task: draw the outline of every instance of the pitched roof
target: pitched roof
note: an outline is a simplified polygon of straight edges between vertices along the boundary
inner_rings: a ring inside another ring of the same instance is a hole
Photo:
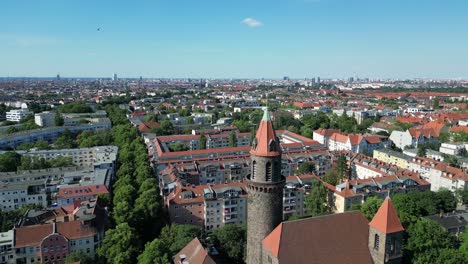
[[[215,261],[210,257],[205,249],[197,237],[195,237],[192,241],[188,243],[185,247],[176,254],[173,258],[174,263],[178,264],[181,263],[185,263],[184,260],[191,264],[215,264]]]
[[[268,109],[264,110],[264,114],[259,126],[254,142],[255,143],[252,148],[250,152],[252,155],[263,156],[277,156],[281,155],[281,148],[279,142],[272,124],[271,118]],[[272,145],[272,148],[269,146]]]
[[[263,247],[279,259],[279,263],[296,263],[294,264],[311,263],[372,263],[372,259],[368,247],[368,220],[358,211],[349,212],[303,219],[295,221],[285,222],[280,225],[263,240]]]
[[[283,223],[282,223],[276,227],[263,241],[263,246],[272,253],[273,256],[278,257],[281,239],[281,235],[283,226]]]
[[[382,204],[376,214],[372,220],[368,225],[382,232],[387,234],[392,233],[403,231],[404,229],[399,219],[396,211],[393,205],[388,197],[387,197]]]

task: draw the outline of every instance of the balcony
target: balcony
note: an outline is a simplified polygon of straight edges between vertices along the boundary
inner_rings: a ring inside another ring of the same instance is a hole
[[[232,223],[237,221],[237,216],[235,215],[231,216],[225,216],[224,219],[224,223]]]

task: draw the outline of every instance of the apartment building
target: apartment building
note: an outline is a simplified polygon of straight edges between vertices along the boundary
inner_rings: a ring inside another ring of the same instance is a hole
[[[16,109],[6,112],[6,119],[7,121],[16,122],[20,122],[30,115],[34,114],[33,113],[27,109]]]
[[[53,112],[41,112],[43,113],[39,113],[35,114],[35,124],[41,127],[51,127],[55,126],[55,115],[57,115]]]
[[[341,184],[334,186],[325,183],[324,185],[333,193],[333,209],[335,213],[340,213],[351,210],[353,205],[356,205],[364,203],[368,197],[373,197],[375,196],[383,199],[391,195],[389,193],[404,193],[415,190],[420,191],[430,190],[430,183],[417,177],[409,176],[387,175],[383,177],[379,177],[363,179],[357,179],[349,180]]]
[[[65,263],[65,258],[70,254],[74,252],[80,252],[93,258],[104,237],[104,232],[107,221],[107,212],[99,200],[91,200],[78,203],[69,208],[64,207],[52,210],[34,210],[28,211],[13,230],[14,244],[14,258],[17,263],[31,264],[36,262],[47,263]]]
[[[99,146],[97,147],[87,148],[65,149],[37,150],[19,151],[15,151],[19,154],[25,156],[35,156],[43,158],[47,160],[54,159],[60,157],[70,157],[75,165],[80,168],[111,169],[112,172],[115,172],[118,149],[118,146]],[[0,154],[4,153],[4,151],[0,151]]]
[[[431,184],[431,191],[437,191],[442,188],[454,191],[458,189],[464,189],[468,188],[468,175],[464,170],[450,166],[443,162],[432,159],[417,156],[413,157],[410,157],[397,152],[385,150],[383,153],[381,149],[380,151],[374,151],[374,157],[379,160],[384,161],[391,161],[391,163],[396,165],[401,168],[407,169],[413,172],[419,173],[421,178],[427,181]]]
[[[13,149],[20,145],[25,143],[29,143],[41,140],[52,142],[56,140],[66,129],[73,133],[78,133],[84,131],[97,131],[101,130],[110,129],[112,125],[110,120],[107,118],[100,118],[95,120],[95,123],[83,124],[78,125],[74,126],[51,127],[19,132],[7,135],[0,135],[0,149]]]
[[[245,188],[245,184],[238,182],[228,184],[187,186],[183,186],[179,183],[173,191],[165,197],[165,202],[169,212],[170,221],[173,223],[198,225],[208,231],[214,230],[230,223],[241,224],[245,223],[247,214],[247,193]]]
[[[15,258],[14,260],[15,255],[13,247],[14,245],[14,234],[13,230],[11,230],[4,232],[0,233],[0,264],[4,264],[15,263]]]
[[[328,148],[329,144],[329,140],[333,134],[338,133],[340,133],[340,130],[334,129],[318,129],[313,132],[313,139]]]
[[[390,164],[395,165],[401,168],[408,168],[408,165],[411,160],[411,157],[406,155],[399,152],[388,149],[380,149],[378,150],[374,150],[373,153],[373,158],[384,162]]]
[[[426,158],[418,157],[414,157],[408,165],[408,169],[420,173],[421,177],[431,183],[431,191],[437,191],[442,188],[450,190],[454,192],[458,189],[468,189],[468,174],[464,170],[450,166],[442,162]]]
[[[87,169],[78,169],[74,167],[66,168],[55,168],[40,170],[34,170],[0,173],[0,197],[1,205],[0,209],[4,211],[9,211],[17,209],[28,204],[35,204],[45,207],[59,203],[66,206],[76,200],[82,200],[94,197],[102,193],[109,193],[111,180],[113,174],[110,169],[97,169],[93,170]]]

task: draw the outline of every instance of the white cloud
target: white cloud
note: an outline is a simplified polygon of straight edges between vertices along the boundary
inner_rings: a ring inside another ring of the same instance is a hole
[[[250,27],[258,27],[263,26],[263,23],[252,18],[246,18],[240,23],[242,23]]]

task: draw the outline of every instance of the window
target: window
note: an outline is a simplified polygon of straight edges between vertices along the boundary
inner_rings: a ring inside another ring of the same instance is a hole
[[[267,162],[266,165],[266,181],[268,181],[268,182],[272,180],[272,166],[271,162]]]
[[[375,234],[374,239],[374,249],[378,250],[379,248],[379,235],[377,234]]]
[[[256,167],[256,161],[253,161],[252,164],[252,179],[254,179],[256,175],[257,168]]]

